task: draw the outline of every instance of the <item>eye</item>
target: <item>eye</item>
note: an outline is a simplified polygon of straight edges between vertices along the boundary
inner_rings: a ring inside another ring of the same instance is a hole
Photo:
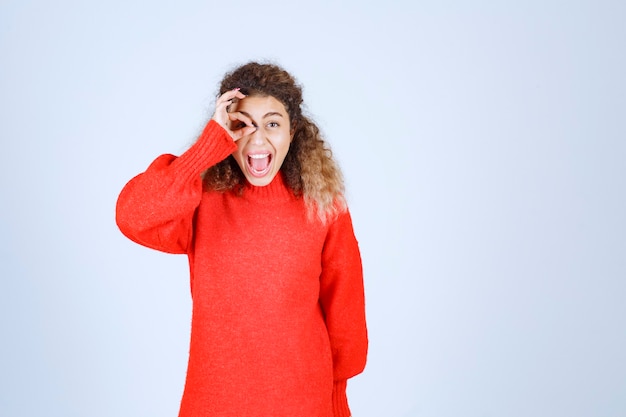
[[[270,122],[266,125],[271,128],[275,128],[279,127],[279,124],[276,122]]]

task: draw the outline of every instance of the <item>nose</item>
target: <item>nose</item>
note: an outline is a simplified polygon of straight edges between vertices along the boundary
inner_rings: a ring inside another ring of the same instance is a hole
[[[250,142],[256,144],[260,145],[264,143],[265,139],[262,130],[259,126],[255,126],[256,130],[252,133],[251,132],[251,137]]]

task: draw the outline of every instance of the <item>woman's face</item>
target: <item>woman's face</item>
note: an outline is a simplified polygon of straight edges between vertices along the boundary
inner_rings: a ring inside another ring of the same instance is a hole
[[[248,117],[256,128],[254,132],[236,141],[238,149],[232,154],[246,178],[254,186],[266,186],[272,181],[280,169],[289,149],[292,138],[288,113],[282,103],[272,96],[250,96],[233,103],[230,112],[239,112]],[[242,127],[241,122],[234,122],[231,129],[235,130]]]

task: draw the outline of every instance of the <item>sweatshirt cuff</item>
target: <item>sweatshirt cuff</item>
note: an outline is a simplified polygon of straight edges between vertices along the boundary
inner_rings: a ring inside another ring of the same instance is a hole
[[[195,177],[203,172],[210,167],[222,161],[236,150],[237,146],[229,134],[214,120],[210,120],[197,140],[193,145],[178,158],[174,161],[182,177],[190,178]]]
[[[334,381],[333,391],[332,395],[333,411],[333,417],[350,417],[351,413],[348,404],[346,392],[347,384],[347,380],[341,380],[339,381]]]

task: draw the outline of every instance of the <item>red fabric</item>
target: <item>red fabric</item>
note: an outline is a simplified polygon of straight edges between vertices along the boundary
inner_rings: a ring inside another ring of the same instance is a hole
[[[181,156],[163,155],[155,160],[145,172],[132,179],[123,189],[118,200],[116,216],[119,228],[131,240],[151,248],[171,253],[187,254],[190,264],[191,291],[193,300],[190,351],[186,382],[179,417],[219,416],[300,417],[348,417],[350,413],[346,397],[346,380],[363,370],[366,360],[367,340],[361,260],[349,213],[345,212],[327,224],[307,220],[304,201],[290,193],[280,174],[266,187],[246,186],[243,195],[203,191],[201,173],[233,152],[236,147],[229,135],[212,120],[195,144]]]

